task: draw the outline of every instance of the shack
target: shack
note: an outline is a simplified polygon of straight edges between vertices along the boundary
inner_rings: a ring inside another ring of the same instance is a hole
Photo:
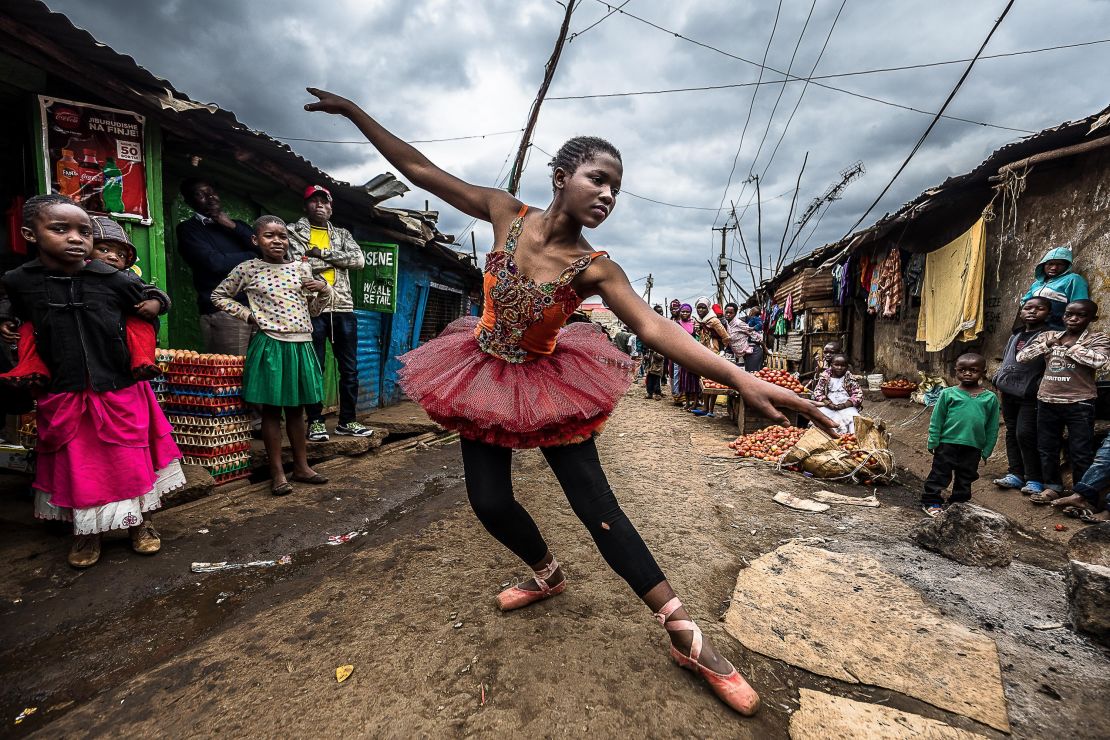
[[[335,199],[335,224],[349,229],[367,253],[367,269],[353,278],[359,326],[360,411],[399,401],[395,357],[427,340],[454,318],[473,312],[482,276],[469,255],[452,250],[452,238],[437,231],[437,212],[384,207],[381,202],[408,190],[391,175],[378,176],[362,187],[337,181],[274,138],[241,124],[231,111],[193,100],[174,87],[35,0],[9,0],[0,18],[0,103],[8,113],[0,125],[0,200],[9,217],[0,238],[0,270],[9,269],[34,256],[18,235],[18,213],[25,198],[44,192],[82,193],[83,204],[91,211],[106,213],[123,224],[137,248],[141,278],[168,291],[175,307],[162,326],[158,343],[167,348],[200,349],[196,299],[189,269],[176,250],[175,225],[193,214],[179,194],[179,183],[188,176],[213,180],[229,215],[249,222],[265,212],[293,221],[301,215],[301,194],[310,183],[327,186]],[[330,358],[325,369],[325,386],[335,395],[334,368]]]
[[[1110,107],[1084,118],[1060,124],[1002,147],[968,173],[952,177],[869,226],[795,261],[761,286],[749,304],[783,308],[790,297],[794,315],[803,314],[794,344],[805,363],[826,337],[840,339],[858,369],[893,376],[947,375],[958,354],[976,350],[997,366],[1015,324],[1019,300],[1032,282],[1036,265],[1047,250],[1064,245],[1074,250],[1074,269],[1088,279],[1093,300],[1110,307],[1110,203]],[[925,286],[925,267],[933,267],[934,283]],[[948,304],[955,306],[951,312],[937,309]]]

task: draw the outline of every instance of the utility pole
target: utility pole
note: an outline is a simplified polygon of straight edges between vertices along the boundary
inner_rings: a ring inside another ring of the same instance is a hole
[[[565,6],[566,10],[558,38],[553,51],[545,67],[545,74],[539,90],[530,110],[524,133],[511,171],[507,191],[514,196],[518,193],[525,159],[538,117],[540,108],[554,75],[567,35],[575,0],[567,0]]]
[[[760,285],[764,280],[764,276],[762,260],[762,239],[761,216],[761,206],[760,177],[753,174],[748,180],[748,182],[754,181],[756,186],[757,214],[757,254],[758,256],[757,263],[760,269]]]
[[[472,245],[472,254],[475,266],[477,267],[478,263],[476,249],[476,245],[475,234],[473,230],[470,233]]]
[[[653,276],[650,272],[647,277],[646,284],[646,301],[650,306],[651,302],[651,292],[653,285]]]
[[[724,290],[725,282],[728,277],[728,267],[726,255],[726,240],[727,232],[733,228],[726,224],[725,226],[713,228],[713,231],[721,231],[721,246],[717,270],[717,305],[724,303]]]

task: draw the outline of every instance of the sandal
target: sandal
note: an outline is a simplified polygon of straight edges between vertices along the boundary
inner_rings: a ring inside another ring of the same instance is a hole
[[[698,674],[704,678],[718,698],[731,708],[745,716],[753,716],[761,706],[759,696],[734,667],[730,674],[721,674],[713,671],[701,664],[698,659],[701,653],[703,638],[700,628],[692,620],[682,620],[668,621],[668,618],[683,605],[677,596],[670,600],[653,616],[668,632],[693,631],[693,636],[689,655],[684,655],[672,644],[670,648],[671,655],[678,665]]]
[[[1094,511],[1090,509],[1084,509],[1078,514],[1078,518],[1085,523],[1096,524],[1105,522],[1109,520],[1096,517]]]
[[[1029,496],[1029,501],[1036,505],[1047,505],[1060,498],[1064,497],[1063,492],[1050,489],[1046,489],[1040,493],[1034,493]]]
[[[294,489],[292,485],[287,481],[277,485],[272,485],[271,492],[274,496],[284,496],[293,493]]]
[[[1063,514],[1069,517],[1081,519],[1085,521],[1084,517],[1092,515],[1094,511],[1088,507],[1082,506],[1067,506],[1062,511]]]
[[[523,589],[518,586],[513,586],[499,593],[496,599],[498,607],[503,611],[515,610],[558,594],[565,590],[566,584],[565,573],[563,580],[554,586],[549,585],[546,579],[550,578],[560,567],[559,563],[553,556],[551,562],[545,567],[539,571],[534,571],[534,581],[539,587],[539,591]]]
[[[315,472],[312,476],[300,476],[294,473],[290,476],[292,480],[297,482],[315,485],[327,484],[330,480],[325,476]]]

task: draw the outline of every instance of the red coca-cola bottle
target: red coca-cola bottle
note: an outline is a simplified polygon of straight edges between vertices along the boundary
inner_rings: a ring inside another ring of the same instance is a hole
[[[89,211],[104,211],[101,193],[103,189],[104,179],[102,167],[97,158],[95,149],[84,149],[82,158],[78,170],[80,186],[79,203]]]

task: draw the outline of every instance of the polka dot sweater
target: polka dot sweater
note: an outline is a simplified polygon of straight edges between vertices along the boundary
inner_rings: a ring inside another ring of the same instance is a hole
[[[277,341],[307,342],[312,340],[312,327],[311,316],[319,314],[333,291],[330,286],[317,294],[303,290],[299,265],[295,263],[272,264],[257,258],[238,264],[212,293],[212,302],[218,308],[246,322],[253,316],[261,331]],[[245,291],[249,304],[249,308],[236,301],[235,296]]]

